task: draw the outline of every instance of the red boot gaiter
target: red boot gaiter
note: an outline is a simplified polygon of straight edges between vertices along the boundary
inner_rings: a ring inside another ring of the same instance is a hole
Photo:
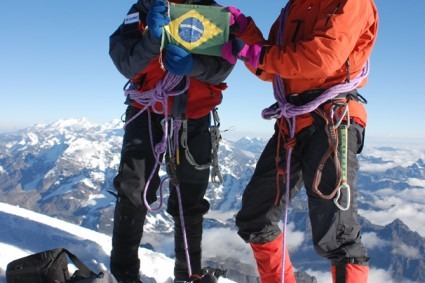
[[[331,269],[332,277],[332,283],[368,283],[368,275],[369,267],[366,265],[362,265],[354,264],[348,263],[350,264],[332,265]]]
[[[281,235],[271,242],[263,244],[251,243],[251,247],[253,251],[257,264],[258,269],[262,283],[282,283],[282,268],[283,258],[282,254],[283,246],[283,234],[279,234]],[[285,248],[285,266],[284,283],[294,283],[296,282],[291,261],[290,262],[289,254],[287,248]]]

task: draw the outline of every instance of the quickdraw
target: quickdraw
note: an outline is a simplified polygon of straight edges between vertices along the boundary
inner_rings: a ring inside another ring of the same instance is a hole
[[[220,119],[218,115],[217,108],[214,108],[212,112],[213,121],[213,125],[210,126],[211,141],[212,147],[212,159],[211,180],[212,182],[219,185],[223,183],[223,178],[219,169],[218,158],[218,152],[219,144],[222,139],[219,127],[220,127]]]
[[[328,115],[323,110],[319,108],[315,110],[315,113],[319,114],[326,122],[325,128],[328,138],[329,147],[323,156],[314,177],[312,187],[313,191],[323,199],[332,199],[338,208],[345,211],[349,209],[350,205],[350,189],[347,180],[347,154],[348,142],[347,138],[348,128],[350,124],[350,118],[347,103],[339,101],[337,102],[333,102]],[[337,185],[333,191],[325,196],[318,188],[320,183],[324,166],[326,162],[332,154],[334,157],[334,163],[336,171],[337,180]],[[347,189],[347,205],[344,207],[339,204],[342,189]],[[346,124],[341,122],[346,121]],[[337,113],[342,112],[341,115]]]
[[[339,132],[341,140],[340,149],[341,174],[341,184],[337,190],[337,194],[334,200],[335,205],[341,210],[344,211],[348,210],[350,207],[351,198],[350,191],[350,187],[348,183],[347,182],[347,165],[348,167],[347,158],[348,150],[347,141],[347,137],[348,129],[349,125],[340,125],[339,128]],[[347,193],[347,205],[344,207],[339,204],[339,202],[341,195],[341,191],[342,189],[346,189]]]
[[[185,151],[185,155],[188,162],[195,168],[199,170],[205,170],[212,166],[211,175],[211,182],[218,184],[222,184],[223,180],[222,176],[219,169],[218,158],[218,152],[219,144],[221,140],[221,136],[219,128],[220,124],[217,108],[214,108],[211,113],[213,118],[213,123],[210,127],[211,142],[212,146],[211,162],[204,164],[198,164],[195,160],[190,152],[187,141],[187,120],[182,120],[182,125],[181,144]]]

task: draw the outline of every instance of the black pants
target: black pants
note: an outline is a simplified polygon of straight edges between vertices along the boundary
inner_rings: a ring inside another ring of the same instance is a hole
[[[318,254],[331,260],[337,262],[346,258],[362,258],[367,256],[366,251],[360,240],[360,227],[357,220],[356,195],[355,185],[359,166],[357,154],[363,143],[363,128],[357,124],[351,124],[348,130],[348,164],[347,181],[350,187],[351,197],[351,207],[346,211],[339,210],[332,200],[323,199],[314,192],[312,188],[313,179],[324,152],[329,148],[328,139],[322,119],[317,118],[314,124],[297,135],[297,142],[293,150],[290,167],[290,200],[296,195],[304,183],[308,199],[309,215],[312,227],[312,235],[314,247]],[[244,192],[242,200],[242,207],[236,217],[236,223],[239,229],[239,234],[246,242],[259,243],[267,243],[275,239],[282,232],[278,226],[285,209],[285,193],[286,189],[285,178],[280,178],[280,185],[281,191],[276,204],[275,201],[277,192],[276,185],[276,151],[278,139],[278,130],[276,125],[275,133],[266,146],[258,162],[254,173]],[[319,189],[325,195],[329,194],[335,189],[337,181],[336,172],[332,157],[325,164]],[[280,162],[280,168],[286,168],[286,150],[282,145],[279,152]],[[342,189],[343,199],[347,196]]]
[[[147,211],[143,202],[143,190],[155,165],[156,160],[153,151],[153,146],[162,140],[163,136],[162,121],[165,116],[152,113],[150,122],[146,111],[126,126],[121,155],[121,161],[118,173],[114,180],[114,184],[119,196],[115,209],[114,228],[112,242],[111,263],[111,272],[119,279],[132,279],[138,276],[140,265],[138,257],[138,249],[143,233],[143,226]],[[194,246],[193,242],[200,246],[202,233],[202,216],[209,210],[209,203],[204,197],[208,184],[209,176],[209,169],[199,170],[193,167],[187,160],[180,144],[180,163],[176,169],[182,201],[183,213],[188,226],[192,224],[197,227],[186,227],[187,230],[192,229],[201,230],[193,234],[196,239],[191,239],[188,235],[189,246]],[[210,162],[211,154],[211,140],[209,130],[209,116],[188,120],[188,128],[187,137],[189,150],[197,164],[204,164]],[[176,220],[179,216],[179,209],[176,188],[170,184],[170,196],[168,202],[167,212]],[[160,179],[157,168],[149,184],[147,195],[147,199],[150,204],[156,201],[156,193],[159,187]],[[200,269],[200,248],[194,247],[196,253],[191,260],[193,266]],[[127,110],[126,121],[137,114],[139,110],[129,105]],[[176,233],[182,233],[180,222],[176,221]],[[181,252],[180,243],[176,243],[176,253]],[[182,235],[177,235],[175,239],[182,239]],[[185,258],[184,255],[176,255],[177,258]],[[180,270],[176,277],[183,276]],[[194,274],[201,270],[192,270]],[[161,161],[163,156],[159,156]],[[150,140],[152,138],[153,145]]]

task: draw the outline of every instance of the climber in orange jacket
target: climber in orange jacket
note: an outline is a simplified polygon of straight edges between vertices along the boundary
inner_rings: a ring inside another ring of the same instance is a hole
[[[243,60],[252,73],[262,80],[273,82],[276,104],[268,109],[275,111],[270,117],[276,118],[275,131],[259,159],[254,173],[243,194],[242,206],[236,217],[236,223],[239,229],[238,234],[252,247],[262,283],[281,283],[283,273],[285,283],[296,282],[287,250],[284,246],[284,234],[278,226],[290,201],[304,185],[307,193],[313,243],[317,254],[330,260],[333,282],[342,283],[367,283],[369,257],[361,241],[360,228],[357,218],[355,183],[359,166],[357,156],[362,149],[367,118],[364,98],[356,91],[366,84],[369,58],[377,37],[378,15],[373,0],[339,1],[290,0],[269,31],[269,37],[266,41],[251,17],[246,17],[236,8],[228,7],[233,22],[234,38],[222,48],[222,57],[235,64],[237,59]],[[348,146],[346,152],[337,152],[344,145]],[[346,135],[340,134],[342,128],[347,129]]]

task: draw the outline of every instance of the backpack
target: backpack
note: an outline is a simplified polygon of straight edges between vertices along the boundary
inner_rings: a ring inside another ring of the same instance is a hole
[[[116,280],[107,272],[101,272],[97,274],[91,270],[76,256],[65,248],[57,248],[45,251],[14,260],[7,265],[6,274],[6,283],[70,283],[74,282],[83,283],[116,283]],[[74,265],[78,268],[71,277],[68,269],[68,256]]]

